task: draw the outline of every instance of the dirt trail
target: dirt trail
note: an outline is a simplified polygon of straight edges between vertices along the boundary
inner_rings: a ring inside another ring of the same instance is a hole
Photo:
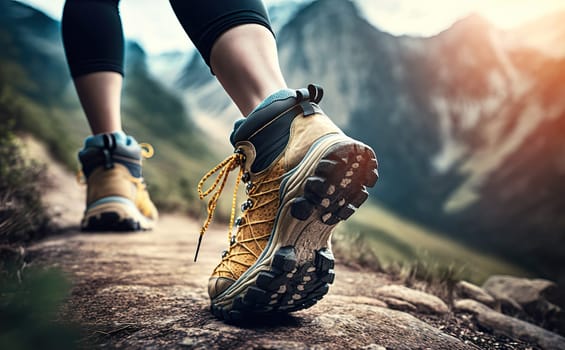
[[[69,273],[73,280],[73,290],[65,314],[87,327],[97,343],[114,346],[143,347],[262,348],[303,348],[318,345],[328,348],[345,348],[366,346],[376,344],[394,348],[413,348],[417,344],[422,347],[454,349],[465,347],[459,341],[405,313],[383,308],[384,304],[373,297],[372,290],[386,283],[386,278],[372,273],[351,270],[338,264],[336,271],[337,279],[328,296],[312,308],[281,320],[262,321],[243,328],[227,325],[216,320],[208,310],[209,304],[205,287],[210,273],[217,262],[224,247],[225,231],[214,228],[206,235],[198,263],[192,261],[198,224],[188,219],[174,216],[165,216],[156,231],[132,234],[82,234],[75,231],[36,245],[30,249],[35,257],[34,262],[49,266],[56,266]]]
[[[87,331],[85,341],[105,347],[146,348],[259,349],[336,349],[354,348],[379,349],[383,347],[395,349],[429,348],[434,349],[464,349],[470,346],[435,327],[407,313],[387,308],[385,302],[378,299],[375,290],[390,282],[386,275],[354,270],[338,264],[336,268],[336,281],[325,298],[315,306],[282,319],[256,320],[243,327],[226,324],[215,319],[210,312],[206,286],[209,275],[220,258],[221,251],[227,247],[226,228],[212,227],[204,238],[198,263],[192,261],[200,222],[184,217],[164,215],[155,231],[129,234],[87,234],[79,232],[77,227],[84,201],[84,191],[69,174],[52,162],[47,173],[53,184],[45,197],[52,211],[57,215],[57,224],[67,228],[65,233],[28,248],[34,265],[57,267],[68,273],[73,283],[72,292],[63,312],[64,316],[80,323]],[[31,144],[32,153],[42,153]],[[46,155],[41,155],[37,158],[46,159]]]

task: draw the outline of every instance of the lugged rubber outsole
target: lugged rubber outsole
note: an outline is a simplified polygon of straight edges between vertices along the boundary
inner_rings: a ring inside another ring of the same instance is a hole
[[[82,228],[82,231],[87,232],[108,232],[115,231],[119,232],[138,231],[142,230],[141,226],[139,222],[133,219],[128,218],[124,219],[121,219],[119,213],[110,212],[106,212],[96,216],[88,217],[87,221]]]
[[[334,267],[334,257],[329,247],[331,232],[338,222],[348,219],[368,197],[367,187],[373,187],[378,178],[376,157],[372,149],[358,141],[350,141],[334,144],[329,148],[306,177],[303,184],[290,202],[289,217],[296,223],[288,223],[287,227],[295,228],[300,227],[300,232],[286,233],[283,245],[276,250],[267,268],[257,273],[252,283],[226,303],[221,297],[211,301],[211,311],[217,317],[229,322],[243,322],[266,315],[283,314],[308,308],[316,304],[328,291],[335,278]]]
[[[227,311],[223,308],[213,304],[211,308],[214,315],[227,321],[245,321],[250,317],[268,313],[289,313],[310,307],[316,304],[329,290],[329,284],[333,283],[335,276],[333,268],[334,264],[333,254],[327,248],[316,252],[316,257],[314,261],[298,265],[294,247],[282,247],[276,252],[271,267],[269,271],[261,271],[258,275],[255,285],[248,288],[245,294],[235,297],[231,310]]]
[[[293,203],[291,209],[292,216],[301,220],[306,220],[317,208],[321,213],[319,220],[328,225],[333,225],[350,217],[368,197],[367,187],[373,187],[378,178],[376,157],[371,149],[361,144],[352,144],[351,147],[339,147],[322,158],[315,170],[314,175],[307,178],[304,189],[304,195],[297,198]]]
[[[143,231],[152,229],[154,225],[154,221],[143,216],[135,206],[117,202],[110,202],[87,209],[81,222],[81,229],[85,232],[118,232]]]

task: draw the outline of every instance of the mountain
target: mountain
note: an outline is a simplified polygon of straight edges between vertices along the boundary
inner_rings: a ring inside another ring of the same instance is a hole
[[[540,51],[549,56],[556,58],[565,58],[565,26],[562,25],[565,21],[565,10],[552,13],[535,20],[529,22],[513,30],[508,31],[508,40],[514,45],[521,46],[527,46]]]
[[[521,261],[535,268],[536,274],[549,275],[556,273],[563,282],[563,266],[565,237],[565,130],[565,60],[554,62],[548,61],[537,73],[537,79],[533,86],[516,101],[506,112],[505,125],[500,126],[510,132],[501,132],[498,140],[500,147],[509,149],[500,160],[499,164],[484,177],[478,189],[478,200],[460,212],[454,214],[455,220],[467,228],[464,232],[470,236],[481,233],[477,230],[485,227],[497,234],[481,235],[483,243],[496,246],[505,245],[509,247],[507,254],[517,261]],[[492,146],[477,151],[485,154],[492,151]],[[517,134],[523,134],[519,143],[512,140]],[[507,142],[500,142],[501,138],[508,138]],[[488,162],[491,158],[487,156],[483,162]],[[512,114],[518,118],[512,119]],[[473,224],[480,221],[480,225]]]
[[[538,274],[565,282],[564,221],[561,213],[565,212],[563,170],[565,146],[564,62],[523,44],[517,45],[503,32],[478,15],[469,15],[438,35],[429,38],[395,37],[368,24],[352,1],[324,0],[307,4],[277,33],[281,64],[290,86],[301,87],[314,81],[325,88],[327,97],[321,102],[322,108],[349,134],[373,146],[379,156],[381,177],[371,197],[395,212],[446,233],[481,250],[507,257]],[[239,114],[216,81],[203,73],[207,68],[196,56],[185,68],[179,82],[185,99],[193,106],[196,123],[213,123],[225,135]]]
[[[431,49],[427,52],[437,57],[461,56],[458,61],[442,62],[437,66],[430,65],[429,71],[438,71],[440,66],[451,67],[449,77],[457,77],[459,72],[466,74],[451,82],[436,84],[444,88],[444,102],[436,111],[439,116],[445,113],[452,128],[448,134],[464,152],[454,167],[446,173],[464,174],[464,179],[443,203],[443,211],[436,214],[435,225],[447,228],[452,234],[485,250],[499,252],[531,269],[536,273],[565,281],[564,267],[565,222],[562,215],[565,209],[565,189],[563,165],[565,154],[565,61],[549,57],[528,47],[513,47],[506,44],[504,34],[485,22],[472,17],[456,24],[449,30],[429,40],[440,47],[452,42],[451,49],[435,52]]]
[[[30,133],[46,144],[57,158],[73,170],[77,167],[77,151],[81,146],[83,138],[89,134],[88,127],[70,78],[60,37],[60,24],[40,11],[15,1],[0,0],[0,94],[0,104],[5,99],[16,105],[11,115],[0,115],[0,123],[6,123],[13,119],[19,132]],[[144,173],[151,187],[151,194],[162,209],[192,209],[195,200],[193,191],[199,178],[210,164],[212,151],[206,147],[206,142],[181,100],[151,76],[148,69],[146,54],[140,46],[133,42],[128,42],[126,50],[126,74],[122,110],[125,130],[141,141],[150,141],[156,149],[155,158],[145,162]]]
[[[268,13],[272,28],[275,33],[280,33],[281,30],[296,14],[299,11],[307,4],[312,2],[314,0],[286,0],[286,1],[277,3],[272,5],[268,7]]]
[[[194,52],[173,51],[171,52],[166,52],[152,55],[148,57],[147,62],[149,71],[155,79],[171,90],[174,90],[174,86],[181,75],[183,69],[188,63],[194,53]]]
[[[28,96],[46,103],[60,96],[67,82],[61,79],[46,80],[42,82],[24,81],[24,76],[27,72],[27,77],[41,76],[48,72],[54,76],[68,74],[66,66],[60,58],[62,52],[59,36],[59,28],[56,22],[46,15],[27,6],[9,1],[1,0],[0,5],[0,23],[2,27],[2,35],[1,39],[2,49],[3,72],[7,78]],[[17,62],[21,64],[25,61],[25,67],[18,66]]]

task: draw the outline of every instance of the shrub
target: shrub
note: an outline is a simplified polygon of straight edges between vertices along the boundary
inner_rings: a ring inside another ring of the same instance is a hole
[[[29,242],[30,240],[42,237],[47,230],[49,221],[44,207],[41,201],[40,190],[42,168],[34,162],[30,162],[23,157],[20,146],[12,131],[13,123],[4,116],[0,120],[0,244]]]

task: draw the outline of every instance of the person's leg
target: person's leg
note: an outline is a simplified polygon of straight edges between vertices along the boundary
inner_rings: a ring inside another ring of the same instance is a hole
[[[208,207],[208,216],[201,230],[198,247],[210,221],[229,172],[239,167],[239,180],[245,182],[248,199],[242,204],[242,216],[234,221],[235,205],[230,220],[230,245],[209,280],[208,289],[213,312],[217,317],[228,320],[238,320],[250,314],[294,311],[310,307],[325,295],[334,277],[330,238],[336,224],[352,215],[367,198],[366,186],[373,186],[377,179],[375,154],[369,147],[346,136],[322,111],[318,105],[323,95],[322,88],[310,84],[307,89],[292,90],[287,88],[279,65],[275,43],[265,8],[260,0],[224,0],[198,1],[170,0],[180,21],[208,65],[246,118],[236,122],[230,138],[236,152],[203,177],[198,186],[200,199],[212,195]],[[219,171],[219,177],[207,191],[203,189],[205,181]],[[232,223],[237,226],[237,232],[231,233]]]
[[[122,131],[121,117],[120,110],[121,105],[122,75],[118,73],[109,71],[103,72],[96,72],[74,78],[74,82],[76,90],[90,126],[92,135]]]
[[[118,8],[119,0],[67,0],[64,8],[62,20],[62,36],[68,64],[77,92],[93,134],[114,132],[122,130],[120,110],[120,103],[124,65],[124,40],[121,20]]]
[[[234,27],[222,34],[216,41],[212,48],[210,62],[212,69],[219,81],[245,117],[265,99],[276,91],[287,88],[287,86],[279,65],[276,43],[272,34],[265,26],[254,24],[247,24]]]
[[[244,116],[248,115],[256,106],[273,93],[287,87],[279,66],[276,44],[271,28],[267,12],[261,0],[218,0],[196,1],[170,0],[173,9],[181,24],[200,53],[228,94]]]
[[[146,153],[134,138],[123,133],[120,112],[120,101],[124,68],[124,41],[121,21],[118,9],[118,0],[67,0],[63,11],[62,26],[63,41],[68,64],[80,101],[89,123],[93,135],[86,138],[83,149],[79,152],[79,158],[87,184],[87,205],[81,225],[84,230],[106,231],[150,229],[158,216],[157,211],[150,199],[142,176],[141,161]]]

